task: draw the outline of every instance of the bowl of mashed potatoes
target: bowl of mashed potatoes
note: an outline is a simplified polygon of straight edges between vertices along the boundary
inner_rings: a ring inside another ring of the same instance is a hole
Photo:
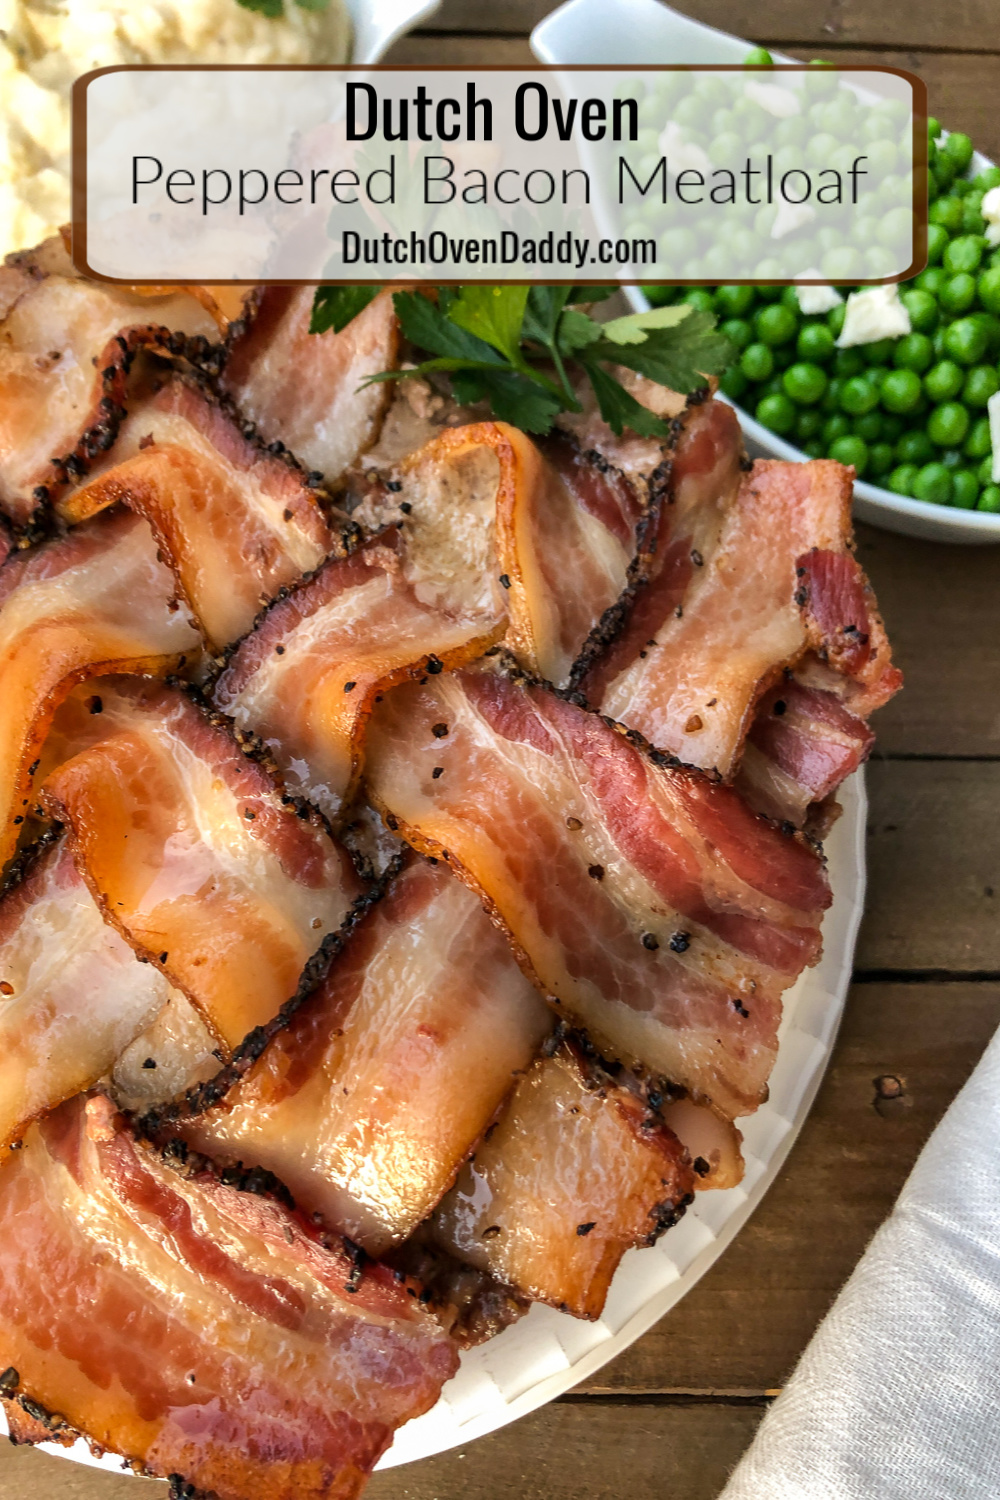
[[[96,68],[124,64],[242,63],[257,64],[366,64],[376,61],[400,35],[436,9],[441,0],[252,0],[83,0],[0,0],[0,222],[4,227],[2,253],[39,243],[69,220],[70,92],[75,78]]]

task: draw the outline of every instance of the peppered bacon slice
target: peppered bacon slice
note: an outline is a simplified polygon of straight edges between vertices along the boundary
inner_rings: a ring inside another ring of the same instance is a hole
[[[118,1054],[111,1076],[111,1092],[122,1109],[141,1112],[180,1096],[184,1091],[210,1079],[218,1073],[221,1060],[216,1041],[196,1009],[180,990],[172,990],[164,1006],[134,1040]]]
[[[249,630],[263,603],[304,573],[315,570],[336,544],[302,472],[292,463],[244,437],[232,414],[206,390],[176,375],[129,414],[115,444],[110,465],[65,497],[58,508],[63,519],[72,525],[119,501],[146,518],[212,648],[219,651]]]
[[[223,1500],[353,1500],[399,1424],[429,1409],[457,1365],[457,1351],[432,1314],[385,1267],[361,1266],[337,1237],[319,1238],[303,1219],[272,1200],[227,1186],[205,1172],[182,1177],[126,1134],[107,1099],[74,1100],[29,1132],[24,1146],[0,1171],[0,1356],[19,1373],[18,1397],[60,1413],[69,1425],[158,1478],[172,1475]]]
[[[185,1140],[215,1159],[268,1168],[290,1189],[300,1207],[317,1212],[375,1256],[405,1239],[437,1204],[463,1161],[552,1026],[551,1012],[518,968],[502,935],[492,926],[478,899],[444,868],[419,861],[407,868],[367,917],[321,985],[275,1037],[244,1079],[212,1110],[181,1126]]]
[[[679,1217],[694,1188],[694,1173],[683,1149],[672,1133],[650,1119],[633,1095],[615,1086],[595,1086],[568,1047],[549,1058],[539,1059],[518,1086],[488,1138],[481,1143],[432,1220],[434,1237],[444,1249],[534,1300],[545,1301],[583,1318],[599,1318],[615,1270],[627,1248],[650,1244]]]
[[[29,799],[35,765],[55,709],[78,681],[110,671],[154,672],[171,670],[200,647],[200,637],[175,601],[175,583],[168,569],[158,560],[155,543],[146,522],[126,511],[101,516],[65,536],[10,556],[0,570],[0,864],[12,854]]]
[[[453,612],[479,611],[508,619],[507,642],[525,666],[562,686],[587,636],[624,589],[644,507],[633,484],[593,454],[584,454],[566,437],[558,434],[539,445],[507,423],[485,422],[450,428],[394,468],[390,487],[375,490],[353,514],[370,529],[402,520],[410,571],[421,597]]]
[[[806,823],[810,808],[824,801],[868,756],[875,736],[864,721],[849,710],[832,691],[809,688],[792,678],[768,692],[759,706],[744,749],[736,785],[751,805],[770,816],[801,826]]]
[[[213,688],[214,702],[242,728],[255,731],[270,750],[290,791],[311,799],[330,819],[337,819],[353,793],[361,767],[365,727],[376,698],[396,682],[471,661],[493,643],[501,627],[487,615],[452,614],[423,600],[398,531],[367,543],[347,558],[330,560],[316,575],[273,606],[250,636],[245,638]]]
[[[28,522],[34,510],[88,470],[93,461],[110,447],[124,412],[126,374],[136,348],[151,347],[169,353],[183,347],[187,339],[198,339],[198,351],[216,334],[213,320],[194,298],[181,291],[153,299],[67,275],[41,273],[26,277],[25,289],[15,298],[0,326],[0,506],[17,524]]]
[[[760,699],[783,674],[814,658],[855,713],[864,715],[892,695],[900,681],[866,581],[849,549],[852,472],[824,459],[801,465],[761,460],[734,486],[735,437],[727,446],[724,428],[733,419],[714,416],[711,402],[678,448],[678,508],[663,511],[666,528],[652,580],[636,599],[637,618],[583,682],[585,692],[606,713],[642,733],[653,745],[685,762],[733,779]],[[702,505],[692,511],[679,496],[679,487],[693,472],[706,480]]]
[[[240,331],[231,344],[222,384],[266,442],[283,441],[308,468],[322,473],[328,485],[335,485],[347,468],[375,442],[389,395],[386,384],[361,385],[366,377],[396,366],[399,333],[390,291],[380,294],[340,332],[308,333],[315,288],[272,286],[260,290],[252,316],[233,325]]]
[[[775,1053],[781,994],[820,953],[820,920],[831,894],[816,852],[756,817],[733,791],[692,772],[662,770],[602,719],[539,688],[524,688],[496,674],[463,672],[395,690],[375,712],[369,734],[367,780],[371,793],[401,833],[423,851],[443,856],[490,901],[543,990],[579,1019],[608,1055],[638,1060],[734,1116],[760,1103]]]
[[[101,683],[102,713],[91,718],[96,739],[51,774],[42,791],[43,806],[65,825],[77,861],[108,919],[197,1006],[219,1042],[234,1049],[252,1029],[269,1022],[296,993],[304,966],[328,935],[338,932],[362,888],[345,851],[331,839],[316,816],[301,819],[282,799],[261,767],[243,755],[227,729],[211,720],[180,689],[129,678]]]
[[[20,1138],[30,1121],[99,1080],[113,1065],[118,1055],[166,1003],[170,992],[167,980],[150,965],[140,964],[130,946],[105,921],[74,864],[67,843],[63,839],[39,855],[23,880],[0,898],[0,1147]]]

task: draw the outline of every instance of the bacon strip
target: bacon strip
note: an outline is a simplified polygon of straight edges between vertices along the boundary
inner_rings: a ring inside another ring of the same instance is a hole
[[[639,1101],[621,1088],[594,1087],[574,1055],[566,1048],[551,1058],[538,1060],[517,1088],[488,1139],[482,1143],[432,1220],[434,1238],[444,1249],[534,1300],[544,1301],[584,1318],[595,1319],[601,1315],[613,1274],[627,1248],[650,1244],[679,1218],[694,1189],[694,1174],[681,1145],[669,1131],[647,1119]]]
[[[867,758],[875,737],[864,721],[845,707],[834,693],[804,686],[793,678],[771,690],[760,705],[747,740],[736,785],[752,806],[768,815],[801,826],[806,823],[811,807],[824,801]]]
[[[338,932],[361,888],[345,851],[332,841],[316,817],[303,819],[279,797],[261,766],[244,757],[226,729],[210,720],[181,690],[152,683],[122,679],[101,685],[100,738],[54,771],[42,791],[43,806],[67,826],[75,857],[104,912],[139,953],[151,961],[195,1004],[220,1043],[234,1049],[253,1028],[268,1023],[295,994],[304,966],[326,936]]]
[[[507,643],[526,667],[561,686],[568,682],[572,664],[587,637],[624,589],[644,509],[634,485],[594,455],[583,455],[567,437],[557,435],[540,446],[506,423],[486,422],[449,429],[395,467],[391,488],[375,490],[354,514],[369,529],[402,520],[410,571],[421,597],[455,613],[473,610],[508,618]]]
[[[888,699],[900,684],[869,586],[850,551],[851,472],[827,461],[797,465],[759,460],[740,482],[738,461],[740,443],[734,417],[719,403],[709,402],[694,412],[679,442],[672,480],[672,503],[663,509],[659,538],[647,579],[637,590],[631,617],[621,635],[583,677],[584,692],[605,711],[681,761],[735,779],[760,698],[793,669],[823,676],[816,685],[833,690],[861,717]],[[784,804],[786,817],[794,812],[794,798]]]
[[[255,731],[271,751],[289,790],[312,801],[331,819],[337,819],[353,794],[361,770],[365,727],[377,698],[395,683],[471,661],[492,644],[501,627],[488,617],[454,616],[421,600],[422,589],[398,533],[392,532],[343,559],[330,561],[314,577],[273,606],[254,632],[243,641],[213,689],[214,702],[241,728]]]
[[[172,670],[201,645],[199,636],[174,601],[175,584],[167,568],[158,561],[152,535],[142,519],[124,512],[100,517],[66,536],[9,557],[0,571],[0,864],[12,854],[29,800],[35,764],[56,707],[78,681],[109,671],[157,672]]]
[[[320,1241],[304,1221],[275,1202],[225,1185],[204,1173],[185,1178],[136,1145],[113,1116],[109,1100],[73,1101],[28,1134],[24,1147],[0,1172],[0,1355],[19,1375],[18,1395],[62,1415],[69,1425],[158,1478],[173,1475],[224,1500],[354,1500],[397,1426],[431,1407],[457,1365],[457,1352],[435,1319],[386,1268],[358,1265],[339,1239]]]
[[[188,347],[202,354],[216,330],[211,318],[194,298],[181,291],[155,300],[67,275],[25,272],[25,289],[15,298],[0,326],[0,507],[19,525],[29,521],[36,507],[54,497],[111,446],[124,411],[125,377],[135,349],[148,346],[169,354]]]
[[[212,648],[218,652],[249,630],[261,607],[282,588],[318,566],[336,543],[299,468],[246,438],[217,398],[176,376],[129,415],[114,446],[114,464],[66,497],[58,508],[64,520],[73,525],[120,500],[146,518]]]
[[[150,965],[141,964],[115,929],[105,923],[87,887],[78,874],[65,841],[61,841],[38,858],[23,881],[0,898],[0,1148],[20,1138],[30,1121],[92,1084],[110,1070],[119,1054],[166,1003],[169,991],[168,981]]]
[[[366,376],[396,367],[399,334],[390,291],[380,295],[339,333],[308,334],[315,288],[262,287],[252,319],[234,325],[241,330],[232,343],[222,382],[243,413],[255,425],[266,443],[281,439],[307,467],[320,472],[329,486],[335,485],[347,468],[376,441],[389,394],[388,384],[361,385]]]
[[[436,1205],[522,1070],[527,1068],[552,1023],[550,1011],[518,969],[504,938],[491,924],[477,899],[443,867],[417,862],[404,872],[367,918],[314,996],[302,1005],[249,1072],[216,1108],[181,1126],[185,1140],[216,1159],[264,1167],[276,1174],[303,1208],[315,1211],[376,1256],[406,1238]]]
[[[831,898],[822,865],[813,850],[754,816],[734,792],[693,773],[662,770],[600,718],[537,688],[523,688],[498,675],[464,673],[401,687],[374,713],[369,739],[367,785],[392,826],[423,851],[447,857],[463,877],[488,898],[541,988],[581,1021],[608,1056],[637,1059],[732,1116],[757,1107],[774,1059],[781,993],[820,954],[820,918]]]
[[[144,1029],[117,1057],[111,1077],[112,1092],[117,1103],[124,1109],[141,1112],[180,1096],[188,1089],[209,1080],[218,1073],[221,1058],[214,1038],[196,1009],[181,991],[172,990],[166,1004]]]

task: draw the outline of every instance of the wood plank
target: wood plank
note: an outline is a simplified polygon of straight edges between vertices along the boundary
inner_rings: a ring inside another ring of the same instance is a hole
[[[945,970],[968,974],[1000,971],[1000,762],[878,761],[869,766],[869,888],[855,965],[862,970]]]
[[[426,69],[449,64],[475,68],[486,64],[530,67],[537,65],[537,60],[532,53],[526,37],[493,38],[459,35],[431,35],[415,33],[401,39],[387,54],[385,62],[418,64]]]
[[[817,50],[839,42],[844,45],[997,50],[996,13],[992,0],[964,0],[944,6],[931,0],[919,0],[904,10],[890,6],[875,7],[867,0],[823,0],[804,6],[801,0],[687,0],[682,0],[676,9],[704,23],[739,36],[776,43],[812,43]],[[481,0],[445,0],[438,12],[427,21],[426,30],[477,33],[527,33],[555,8],[549,0],[502,0],[486,7]]]
[[[893,644],[894,656],[906,676],[905,688],[872,721],[878,735],[877,754],[1000,755],[1000,591],[997,587],[998,550],[993,546],[959,547],[924,541],[865,526],[858,526],[859,559],[871,578]]]
[[[581,1387],[593,1393],[676,1391],[740,1395],[759,1394],[783,1385],[806,1342],[892,1205],[923,1144],[976,1063],[1000,1020],[1000,984],[865,984],[852,988],[832,1064],[810,1115],[779,1178],[734,1244],[691,1292],[661,1323]],[[898,1106],[875,1108],[875,1079],[889,1073],[905,1081],[906,1096]]]
[[[585,1405],[561,1402],[464,1448],[375,1477],[365,1492],[366,1500],[494,1500],[501,1494],[528,1500],[663,1500],[668,1491],[673,1500],[713,1500],[751,1437],[764,1411],[761,1407],[704,1405],[674,1407],[638,1406],[588,1401]],[[167,1485],[89,1470],[48,1455],[4,1446],[0,1451],[0,1500],[22,1500],[27,1494],[51,1500],[165,1500]],[[628,1455],[627,1465],[614,1455]]]

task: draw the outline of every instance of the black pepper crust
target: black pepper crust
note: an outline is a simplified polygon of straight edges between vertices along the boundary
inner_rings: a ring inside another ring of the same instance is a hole
[[[623,630],[631,614],[637,596],[648,580],[656,551],[658,533],[664,508],[673,502],[670,487],[674,452],[690,411],[704,402],[710,393],[705,389],[688,394],[683,411],[670,422],[664,458],[650,476],[647,507],[637,529],[635,552],[629,564],[625,587],[618,600],[605,611],[586,639],[571,669],[569,687],[576,691],[591,668]],[[607,472],[610,466],[599,454],[588,452],[583,456]]]
[[[62,831],[62,824],[54,821],[40,836],[24,846],[7,866],[0,882],[0,899],[22,884],[28,878],[42,858],[60,838]]]
[[[186,1159],[187,1147],[182,1141],[170,1147],[170,1130],[181,1121],[200,1115],[220,1102],[235,1085],[242,1080],[262,1054],[273,1037],[285,1029],[296,1012],[325,979],[333,963],[370,910],[385,894],[391,882],[412,856],[408,849],[391,861],[382,877],[354,902],[340,929],[327,935],[304,967],[295,993],[272,1020],[250,1032],[234,1051],[231,1060],[210,1079],[191,1088],[177,1099],[154,1107],[142,1114],[127,1114],[138,1137],[168,1151],[182,1148]]]

